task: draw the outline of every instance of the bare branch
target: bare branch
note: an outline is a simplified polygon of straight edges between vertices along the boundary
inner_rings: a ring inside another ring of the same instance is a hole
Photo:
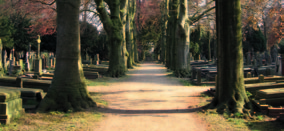
[[[32,2],[36,2],[46,5],[52,5],[57,1],[55,0],[49,4],[43,1],[33,0],[28,0]]]

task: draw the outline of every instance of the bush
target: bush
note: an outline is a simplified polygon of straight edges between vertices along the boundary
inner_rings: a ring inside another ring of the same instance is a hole
[[[279,49],[278,51],[280,54],[284,54],[284,39],[282,39],[278,45]]]

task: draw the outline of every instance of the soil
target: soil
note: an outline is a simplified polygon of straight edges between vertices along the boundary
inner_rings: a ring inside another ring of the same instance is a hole
[[[197,116],[197,112],[199,109],[197,105],[200,103],[200,93],[209,89],[209,87],[191,86],[183,86],[179,81],[179,79],[167,76],[169,73],[165,67],[161,64],[149,63],[144,63],[128,71],[128,77],[117,82],[112,83],[108,86],[89,86],[88,89],[91,92],[99,92],[103,94],[101,98],[108,102],[108,106],[100,109],[106,117],[99,122],[97,127],[94,127],[94,130],[99,131],[204,131],[209,130],[210,126]]]

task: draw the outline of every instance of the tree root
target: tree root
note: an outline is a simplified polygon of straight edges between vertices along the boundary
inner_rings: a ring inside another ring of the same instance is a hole
[[[52,85],[44,99],[41,102],[38,108],[37,107],[37,112],[41,112],[58,111],[68,112],[69,111],[81,111],[90,107],[94,107],[98,106],[96,104],[90,96],[86,89],[86,86],[81,84],[77,84],[69,85],[69,84],[62,87],[63,86],[58,86]]]
[[[185,69],[177,69],[175,70],[174,71],[174,75],[179,78],[184,78],[189,76],[190,75],[190,71]]]

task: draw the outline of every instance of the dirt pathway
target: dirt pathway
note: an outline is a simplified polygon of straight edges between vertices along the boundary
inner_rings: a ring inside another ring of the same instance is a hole
[[[101,92],[104,98],[109,104],[107,109],[103,109],[106,116],[102,121],[98,123],[98,127],[94,127],[94,130],[99,131],[206,131],[207,125],[200,120],[195,113],[197,106],[200,98],[195,96],[210,87],[190,87],[182,86],[177,79],[173,79],[166,76],[166,68],[159,64],[149,63],[145,63],[127,72],[130,77],[120,82],[114,83],[109,86],[95,87],[88,87],[89,91]]]

